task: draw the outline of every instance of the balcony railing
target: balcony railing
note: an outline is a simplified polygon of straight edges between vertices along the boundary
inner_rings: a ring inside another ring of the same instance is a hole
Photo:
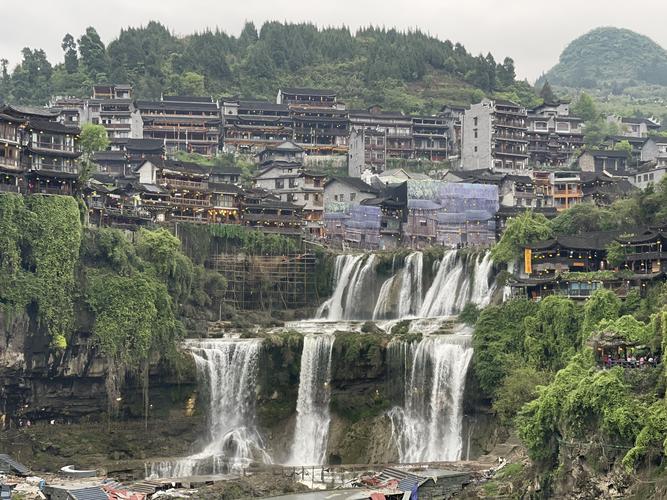
[[[21,166],[18,160],[19,159],[13,159],[5,157],[0,157],[0,166],[8,167],[13,168],[21,168]]]
[[[78,174],[78,167],[59,164],[50,163],[46,163],[42,162],[42,163],[32,165],[32,170],[45,170],[64,173],[74,174]]]
[[[168,220],[179,222],[188,222],[192,223],[205,224],[209,222],[206,217],[195,216],[177,215],[170,215]]]
[[[19,188],[18,185],[12,184],[8,184],[0,183],[0,192],[4,192],[17,193],[19,192]]]
[[[185,198],[179,197],[171,197],[167,202],[168,204],[177,205],[199,207],[210,207],[211,205],[210,200],[204,199]]]
[[[208,190],[208,182],[190,181],[186,180],[165,178],[164,177],[159,180],[159,184],[165,184],[177,188],[189,189],[202,190]]]
[[[56,143],[41,141],[35,141],[30,144],[33,148],[50,150],[59,151],[71,152],[72,153],[76,152],[73,145],[67,145],[60,143]]]
[[[19,140],[19,138],[15,135],[9,136],[1,134],[0,135],[0,141],[8,142],[18,144]]]

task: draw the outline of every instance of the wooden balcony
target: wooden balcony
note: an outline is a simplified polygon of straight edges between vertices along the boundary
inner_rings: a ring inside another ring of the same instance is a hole
[[[14,184],[10,184],[0,183],[0,193],[18,193],[19,191],[19,186]]]
[[[179,197],[171,197],[166,203],[170,205],[176,205],[192,207],[198,207],[207,208],[211,206],[210,200],[206,199],[202,199]]]
[[[166,178],[162,177],[158,182],[159,184],[166,185],[170,186],[174,188],[187,189],[202,191],[208,191],[209,187],[208,182],[191,181],[187,180]]]
[[[41,163],[32,165],[31,169],[35,171],[45,170],[48,171],[64,173],[69,174],[78,174],[78,167],[73,165],[65,165],[50,163],[41,162]]]
[[[67,145],[62,143],[58,143],[42,141],[35,141],[31,143],[31,147],[38,149],[48,150],[53,151],[60,151],[68,153],[76,153],[75,149],[73,145]]]
[[[7,168],[15,169],[18,170],[22,170],[22,167],[18,159],[13,159],[5,157],[0,157],[0,167]]]

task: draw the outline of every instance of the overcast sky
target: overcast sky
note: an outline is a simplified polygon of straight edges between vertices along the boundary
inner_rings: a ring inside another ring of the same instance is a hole
[[[0,56],[9,59],[12,66],[20,60],[20,49],[26,46],[44,49],[52,62],[63,58],[59,43],[66,31],[77,37],[89,26],[95,26],[106,44],[117,37],[121,27],[142,25],[151,20],[159,20],[177,34],[183,35],[207,27],[218,27],[229,33],[238,35],[245,21],[252,20],[259,26],[266,20],[311,21],[321,26],[344,24],[352,28],[371,24],[406,29],[416,27],[440,38],[460,42],[474,54],[491,51],[498,61],[508,55],[515,60],[518,76],[532,81],[557,62],[559,54],[569,41],[591,29],[600,26],[625,27],[649,36],[662,45],[667,47],[667,32],[664,28],[667,17],[667,3],[663,0],[644,0],[635,4],[624,0],[271,0],[111,0],[106,2],[85,0],[34,0],[28,1],[0,0],[3,21],[0,33]]]

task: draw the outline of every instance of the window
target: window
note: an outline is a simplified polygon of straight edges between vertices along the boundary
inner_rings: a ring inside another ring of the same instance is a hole
[[[478,152],[478,147],[476,146],[474,146],[474,152]]]
[[[478,136],[478,130],[476,129],[474,129],[474,138],[476,138],[477,140]]]
[[[478,125],[478,117],[474,117],[473,119],[473,123],[475,127]]]
[[[652,180],[650,181],[654,180],[654,175],[655,174],[651,173],[649,175],[649,180]]]
[[[309,193],[304,193],[304,200],[307,201],[309,200]]]
[[[276,179],[275,182],[275,187],[276,189],[280,189],[284,188],[284,180],[282,179]]]
[[[422,220],[419,221],[421,227],[423,227],[427,226],[427,221],[422,219]]]
[[[569,122],[557,122],[556,125],[556,130],[560,132],[569,132],[570,130],[570,126]]]
[[[341,202],[345,200],[345,198],[344,194],[341,193],[339,196],[339,201],[341,201]]]
[[[648,181],[648,174],[644,174],[643,179],[645,182]]]
[[[543,121],[536,121],[534,126],[536,130],[546,130],[548,129],[548,125],[547,122]]]
[[[355,201],[356,197],[356,193],[350,193],[350,201]]]
[[[334,195],[334,201],[338,201],[339,198],[338,195]]]

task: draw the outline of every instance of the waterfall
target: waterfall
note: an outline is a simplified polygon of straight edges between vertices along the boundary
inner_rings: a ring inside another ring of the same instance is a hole
[[[423,282],[423,254],[419,252],[413,252],[406,257],[403,268],[384,282],[380,290],[372,315],[372,319],[386,319],[394,316],[400,318],[417,315],[421,307]],[[395,266],[392,261],[392,268]]]
[[[288,461],[288,465],[320,465],[325,463],[326,452],[330,419],[329,405],[330,397],[331,357],[334,340],[334,335],[317,335],[311,334],[305,336],[302,355],[297,405],[297,418],[295,432],[290,457]]]
[[[397,445],[400,463],[411,463],[433,461],[455,461],[461,458],[462,446],[463,407],[462,403],[466,374],[472,355],[471,337],[467,335],[426,336],[418,343],[412,343],[406,351],[411,365],[409,376],[405,377],[404,401],[402,405],[393,408],[389,413],[392,426],[392,435]]]
[[[398,317],[401,318],[408,316],[418,314],[422,301],[423,258],[422,252],[414,252],[406,257],[405,264],[401,272],[401,286],[399,294],[398,311]]]
[[[215,340],[189,341],[188,345],[196,364],[198,374],[209,390],[208,442],[200,452],[185,458],[152,464],[149,477],[183,477],[206,474],[219,474],[240,469],[255,461],[271,463],[271,459],[264,449],[264,444],[254,424],[255,416],[255,399],[258,363],[262,339],[217,339]]]
[[[489,284],[493,263],[490,252],[486,252],[483,256],[478,257],[475,271],[474,280],[470,301],[482,308],[487,306],[490,302],[493,291]]]
[[[329,318],[332,319],[353,319],[363,314],[364,294],[367,288],[368,280],[373,277],[373,274],[376,256],[372,253],[361,266],[360,264],[352,279],[346,297],[343,317],[339,318]]]
[[[333,296],[318,308],[317,317],[332,320],[354,319],[355,311],[360,311],[364,303],[364,291],[370,279],[374,279],[373,270],[376,256],[372,254],[368,256],[362,255],[341,255],[336,258],[334,272],[336,279]]]
[[[344,293],[350,282],[350,277],[359,261],[363,258],[363,255],[352,255],[346,254],[337,256],[334,265],[334,291],[332,297],[323,303],[317,311],[317,318],[324,318],[342,316],[343,304],[343,299]]]
[[[466,304],[470,302],[482,307],[487,306],[491,299],[491,290],[489,285],[493,269],[493,262],[488,252],[475,258],[463,256],[455,251],[449,251],[443,257],[440,263],[435,277],[425,296],[422,306],[419,312],[419,317],[451,316],[460,312]]]
[[[489,253],[471,254],[455,250],[445,251],[441,261],[434,263],[435,276],[424,295],[424,257],[422,252],[413,252],[406,256],[402,266],[396,266],[392,259],[391,274],[382,283],[378,282],[376,268],[378,260],[374,254],[364,255],[339,255],[336,259],[334,273],[334,291],[331,297],[320,306],[316,318],[334,321],[346,320],[423,318],[456,315],[470,302],[484,308],[490,302],[492,291],[493,262]]]
[[[452,315],[455,311],[455,305],[458,288],[458,283],[463,272],[463,268],[460,261],[457,257],[457,251],[448,251],[443,257],[439,265],[437,273],[425,296],[420,312],[420,316],[424,317],[428,317]]]

